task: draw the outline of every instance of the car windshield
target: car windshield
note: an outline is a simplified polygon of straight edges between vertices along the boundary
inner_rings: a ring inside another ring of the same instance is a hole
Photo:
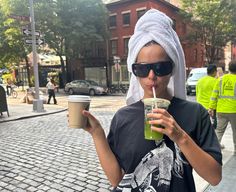
[[[192,81],[196,81],[200,79],[202,77],[206,75],[206,73],[193,73],[189,75],[189,80]]]
[[[98,85],[99,84],[94,81],[88,80],[88,81],[91,85],[98,86]]]

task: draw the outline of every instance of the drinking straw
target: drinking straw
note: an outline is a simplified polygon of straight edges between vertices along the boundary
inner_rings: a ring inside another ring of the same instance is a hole
[[[152,88],[153,93],[153,97],[156,98],[156,94],[154,86]]]
[[[153,94],[153,96],[156,100],[156,93],[154,85],[152,88]],[[157,104],[155,100],[154,103],[155,102],[154,106],[156,107],[154,108],[157,108]]]

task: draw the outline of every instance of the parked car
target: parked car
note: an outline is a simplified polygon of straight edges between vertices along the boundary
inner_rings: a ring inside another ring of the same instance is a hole
[[[108,89],[99,85],[98,84],[97,82],[90,80],[73,80],[65,85],[65,89],[64,90],[70,94],[78,93],[81,94],[88,94],[92,96],[94,95],[98,95],[107,94]]]
[[[186,84],[187,95],[189,95],[193,93],[195,94],[196,92],[196,85],[198,80],[203,77],[207,75],[207,68],[195,68],[191,70],[187,79]]]

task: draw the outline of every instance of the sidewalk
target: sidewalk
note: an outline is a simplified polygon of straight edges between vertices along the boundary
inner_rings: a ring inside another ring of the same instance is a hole
[[[231,192],[235,191],[236,172],[236,157],[234,154],[227,162],[224,167],[223,172],[222,180],[220,184],[216,186],[213,186],[209,185],[204,192],[221,192],[225,191],[227,192]]]
[[[7,112],[3,112],[2,115],[3,113],[2,117],[0,114],[0,123],[5,122],[22,119],[33,117],[46,115],[64,111],[67,110],[67,107],[65,106],[49,104],[44,104],[44,112],[37,112],[33,111],[33,104],[22,103],[20,100],[24,95],[26,93],[22,92],[24,91],[18,90],[18,96],[16,99],[11,97],[8,97],[7,100],[9,116],[8,118]],[[43,97],[47,98],[47,94],[43,94]]]
[[[33,106],[32,104],[20,103],[18,104],[8,104],[9,117],[8,118],[7,112],[3,112],[3,114],[4,115],[0,116],[0,123],[5,122],[11,121],[28,118],[39,116],[40,116],[57,113],[57,112],[61,112],[67,110],[66,108],[60,106],[54,105],[48,105],[44,104],[44,112],[34,112],[33,110]]]

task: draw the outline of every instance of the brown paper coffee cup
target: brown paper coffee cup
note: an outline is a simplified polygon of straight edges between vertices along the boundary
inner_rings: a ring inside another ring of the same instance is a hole
[[[91,100],[89,96],[79,95],[72,95],[68,97],[68,103],[69,121],[69,127],[72,128],[85,128],[87,123],[87,119],[82,113],[83,110],[89,110],[90,102]]]

